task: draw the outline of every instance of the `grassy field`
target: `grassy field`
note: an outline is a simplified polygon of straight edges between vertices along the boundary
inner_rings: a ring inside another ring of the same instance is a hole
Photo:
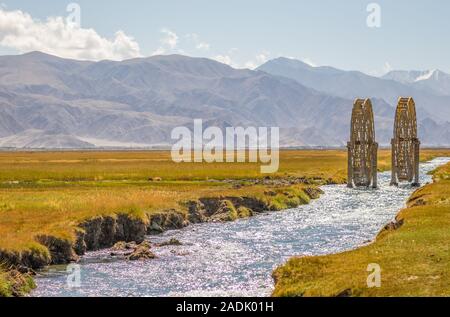
[[[35,240],[36,236],[41,234],[50,235],[71,240],[78,223],[94,216],[125,213],[140,217],[146,214],[174,209],[185,211],[182,202],[201,197],[234,196],[264,196],[268,186],[254,184],[254,179],[261,179],[267,176],[260,173],[260,165],[252,163],[185,163],[177,164],[172,162],[169,152],[0,152],[0,249],[18,251],[43,248]],[[278,173],[270,176],[275,179],[283,179],[289,177],[304,177],[318,184],[329,182],[344,183],[346,178],[346,151],[333,150],[313,151],[281,151],[280,156],[280,168]],[[384,170],[390,168],[390,152],[383,150],[379,154],[379,169]],[[436,156],[450,155],[449,150],[424,150],[421,155],[421,159],[426,160]],[[0,285],[5,285],[5,274],[0,274]]]
[[[0,245],[0,249],[11,249],[20,250],[35,245],[34,237],[40,233],[50,234],[60,237],[71,237],[75,226],[83,219],[98,215],[113,214],[117,212],[139,214],[172,209],[180,209],[180,202],[201,197],[232,195],[257,195],[264,192],[264,186],[256,185],[245,186],[240,189],[235,189],[234,183],[226,180],[240,180],[245,185],[247,180],[262,178],[266,176],[260,173],[260,164],[240,163],[184,163],[178,164],[171,162],[170,152],[4,152],[0,156]],[[346,177],[346,151],[329,150],[331,151],[281,151],[280,156],[280,168],[278,173],[270,176],[274,178],[284,178],[291,176],[343,183]],[[390,156],[388,151],[379,151],[379,168],[382,170],[390,168]],[[434,156],[449,154],[449,151],[441,150],[422,151],[422,159],[427,160]]]
[[[352,251],[334,255],[316,257],[294,258],[273,273],[277,282],[274,296],[337,296],[341,294],[352,296],[450,296],[450,163],[434,172],[434,178],[435,182],[420,189],[414,193],[408,203],[408,207],[399,213],[397,220],[405,222],[398,230],[382,230],[374,244]],[[368,288],[367,283],[368,274],[367,269],[369,263],[379,264],[381,268],[381,288]]]
[[[171,161],[170,152],[163,151],[159,152],[17,152],[0,152],[0,181],[3,187],[12,186],[18,181],[21,187],[30,184],[34,187],[44,185],[61,185],[65,183],[86,185],[93,182],[96,187],[108,181],[129,181],[133,182],[146,181],[151,177],[160,177],[167,181],[198,181],[212,179],[235,179],[258,178],[263,176],[260,172],[260,164],[250,163],[175,163]],[[282,176],[286,174],[316,177],[345,177],[345,170],[346,151],[281,151],[280,156],[281,167],[276,176]],[[381,151],[381,162],[383,166],[388,152]]]
[[[158,212],[174,208],[180,209],[180,202],[201,197],[224,195],[257,195],[264,192],[264,186],[251,185],[238,189],[234,189],[234,183],[226,180],[240,180],[244,185],[248,179],[262,178],[258,164],[219,163],[215,164],[172,163],[169,152],[35,152],[33,153],[0,153],[0,242],[0,249],[11,249],[20,250],[35,245],[34,237],[38,234],[45,233],[61,237],[70,237],[76,224],[89,217],[120,212],[127,213]],[[290,151],[281,153],[281,165],[279,173],[272,177],[283,178],[289,175],[298,176],[343,182],[345,178],[345,151]]]

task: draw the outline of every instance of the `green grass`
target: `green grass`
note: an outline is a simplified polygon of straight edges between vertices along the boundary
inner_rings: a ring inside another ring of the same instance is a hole
[[[450,164],[436,170],[434,174],[435,183],[425,186],[414,193],[408,203],[408,207],[400,212],[397,219],[404,222],[403,226],[396,230],[385,230],[380,233],[377,239],[373,244],[348,252],[326,256],[293,258],[274,272],[276,284],[273,296],[336,296],[343,294],[354,296],[450,296]],[[378,263],[381,268],[381,288],[368,288],[367,283],[368,272],[367,268],[370,263]]]
[[[27,294],[36,287],[36,285],[33,280],[31,276],[21,274],[16,271],[12,270],[7,270],[0,267],[0,297],[23,296]]]

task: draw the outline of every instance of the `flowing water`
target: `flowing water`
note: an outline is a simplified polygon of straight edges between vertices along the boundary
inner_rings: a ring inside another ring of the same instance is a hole
[[[321,198],[303,206],[287,211],[268,213],[259,216],[228,223],[208,223],[191,226],[182,230],[170,231],[158,236],[147,237],[153,242],[160,242],[175,238],[181,241],[184,245],[156,248],[152,250],[159,256],[155,260],[131,262],[111,258],[108,250],[88,253],[79,264],[80,287],[69,287],[66,267],[54,267],[37,278],[38,287],[33,296],[269,296],[273,290],[272,271],[292,256],[301,255],[317,255],[334,253],[355,248],[372,240],[383,226],[394,218],[414,190],[409,185],[403,185],[398,188],[389,186],[390,172],[379,173],[379,189],[349,189],[344,185],[332,185],[322,187],[325,193]],[[426,173],[449,161],[450,158],[440,158],[421,165],[421,184],[431,182],[431,177]]]

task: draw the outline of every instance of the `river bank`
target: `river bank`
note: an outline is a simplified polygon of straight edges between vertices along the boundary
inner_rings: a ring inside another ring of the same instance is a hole
[[[342,182],[342,178],[334,167],[340,163],[341,157],[334,152],[292,152],[282,154],[282,174],[266,177],[255,172],[259,167],[255,164],[199,164],[190,166],[191,170],[182,173],[179,166],[170,160],[170,153],[149,152],[109,153],[0,153],[0,168],[6,172],[0,175],[0,235],[0,295],[11,295],[24,294],[32,285],[22,288],[22,277],[27,280],[38,270],[48,265],[63,264],[76,261],[87,252],[109,247],[120,241],[131,241],[142,242],[147,234],[161,233],[167,230],[183,228],[193,223],[230,221],[268,211],[285,209],[309,202],[320,194],[317,185],[332,182]],[[292,168],[297,169],[309,161],[308,157],[330,158],[333,165],[317,174],[311,167],[303,169],[304,173],[298,176],[291,172]],[[319,176],[311,177],[311,173]]]
[[[138,215],[119,213],[115,215],[97,217],[83,221],[77,225],[74,240],[45,235],[36,236],[36,240],[42,247],[21,251],[14,251],[0,250],[0,258],[4,267],[9,268],[0,278],[0,283],[3,279],[3,291],[0,287],[0,295],[7,295],[22,296],[35,287],[32,278],[36,271],[50,265],[66,264],[78,261],[86,252],[109,248],[119,242],[130,242],[138,244],[142,243],[147,235],[159,234],[169,230],[174,230],[184,228],[194,224],[213,222],[225,222],[254,216],[265,212],[278,211],[309,203],[311,199],[317,199],[322,192],[319,188],[302,184],[298,179],[296,185],[281,185],[276,182],[267,187],[262,195],[250,196],[207,197],[185,202],[186,210],[171,210],[157,213]]]
[[[448,264],[450,260],[450,253],[448,248],[450,239],[450,162],[434,171],[432,184],[428,184],[414,192],[407,202],[407,208],[403,209],[396,217],[395,222],[384,227],[372,244],[347,252],[329,255],[292,258],[285,264],[277,268],[273,274],[275,285],[273,296],[389,296],[450,296],[450,272]],[[381,287],[369,287],[367,283],[368,276],[372,271],[368,272],[368,266],[372,263],[378,265],[381,269]]]
[[[5,266],[20,267],[24,272],[28,268],[32,270],[37,270],[49,265],[65,264],[76,261],[88,251],[94,251],[111,247],[118,242],[131,242],[142,243],[146,236],[186,227],[192,224],[211,222],[225,222],[253,216],[265,212],[278,211],[309,203],[310,199],[317,199],[322,192],[318,187],[304,185],[271,185],[259,196],[237,196],[207,197],[185,202],[186,209],[164,211],[159,213],[141,214],[120,213],[109,216],[100,216],[86,220],[76,225],[75,239],[66,239],[49,235],[36,235],[36,241],[43,247],[33,248],[20,252],[0,250],[0,258]]]
[[[0,258],[7,268],[12,266],[20,272],[26,273],[50,264],[66,263],[78,260],[85,252],[109,247],[120,240],[142,242],[146,235],[182,228],[190,224],[215,221],[223,222],[259,214],[265,211],[288,209],[308,202],[312,198],[317,198],[320,193],[316,186],[345,182],[345,151],[288,151],[281,154],[281,171],[271,177],[250,178],[257,166],[246,166],[246,175],[242,169],[242,164],[237,164],[235,171],[226,164],[222,166],[195,166],[195,171],[182,174],[160,153],[132,153],[120,158],[115,153],[99,154],[83,153],[30,154],[19,155],[19,165],[26,164],[14,176],[16,180],[1,183],[0,195],[4,202],[0,209],[0,232],[4,238],[0,243]],[[6,158],[0,158],[0,167],[15,169],[17,164],[7,154]],[[159,166],[158,172],[169,179],[148,176],[156,173],[145,166]],[[426,159],[443,152],[434,150],[425,153],[421,158]],[[142,170],[142,175],[134,176],[135,170],[130,165],[130,160]],[[387,168],[389,159],[384,153],[381,168]],[[83,173],[83,178],[72,173],[75,166]],[[206,173],[216,176],[218,179],[201,178]],[[103,174],[99,175],[105,164],[110,166]],[[52,175],[52,179],[41,179],[43,172],[47,177]],[[160,172],[162,167],[173,172]],[[226,174],[237,179],[224,178]]]
[[[87,253],[80,261],[81,286],[77,288],[66,287],[66,269],[57,267],[37,278],[38,289],[32,295],[37,296],[268,296],[273,292],[271,277],[273,269],[286,261],[294,254],[312,255],[334,253],[355,248],[373,240],[380,228],[394,218],[414,189],[407,187],[394,188],[389,186],[390,172],[380,173],[380,188],[376,190],[357,190],[349,189],[344,185],[325,185],[321,187],[325,193],[319,198],[306,205],[280,212],[267,212],[257,216],[230,222],[217,222],[197,224],[181,229],[167,231],[159,235],[146,237],[146,243],[150,243],[155,257],[148,261],[129,262],[110,255],[115,249],[101,250]],[[437,167],[443,161],[434,161],[421,165],[421,182],[432,181],[427,172]],[[161,246],[170,240],[182,242],[172,246]]]

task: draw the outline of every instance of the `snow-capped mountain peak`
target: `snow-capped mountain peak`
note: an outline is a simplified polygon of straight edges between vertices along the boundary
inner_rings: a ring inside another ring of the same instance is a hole
[[[403,84],[412,85],[419,88],[424,89],[431,91],[440,95],[450,95],[450,75],[438,69],[432,69],[434,70],[418,71],[392,71],[382,77],[382,78],[399,82]]]
[[[388,73],[381,78],[388,79],[397,81],[403,83],[411,84],[412,83],[428,80],[433,80],[437,81],[446,77],[450,77],[450,75],[438,69],[432,69],[434,70],[416,71],[418,70],[408,71],[392,71]]]
[[[433,69],[435,70],[431,70],[423,72],[423,74],[417,77],[414,81],[414,82],[418,82],[424,80],[432,79],[435,80],[439,80],[439,75],[442,73],[437,69]]]

